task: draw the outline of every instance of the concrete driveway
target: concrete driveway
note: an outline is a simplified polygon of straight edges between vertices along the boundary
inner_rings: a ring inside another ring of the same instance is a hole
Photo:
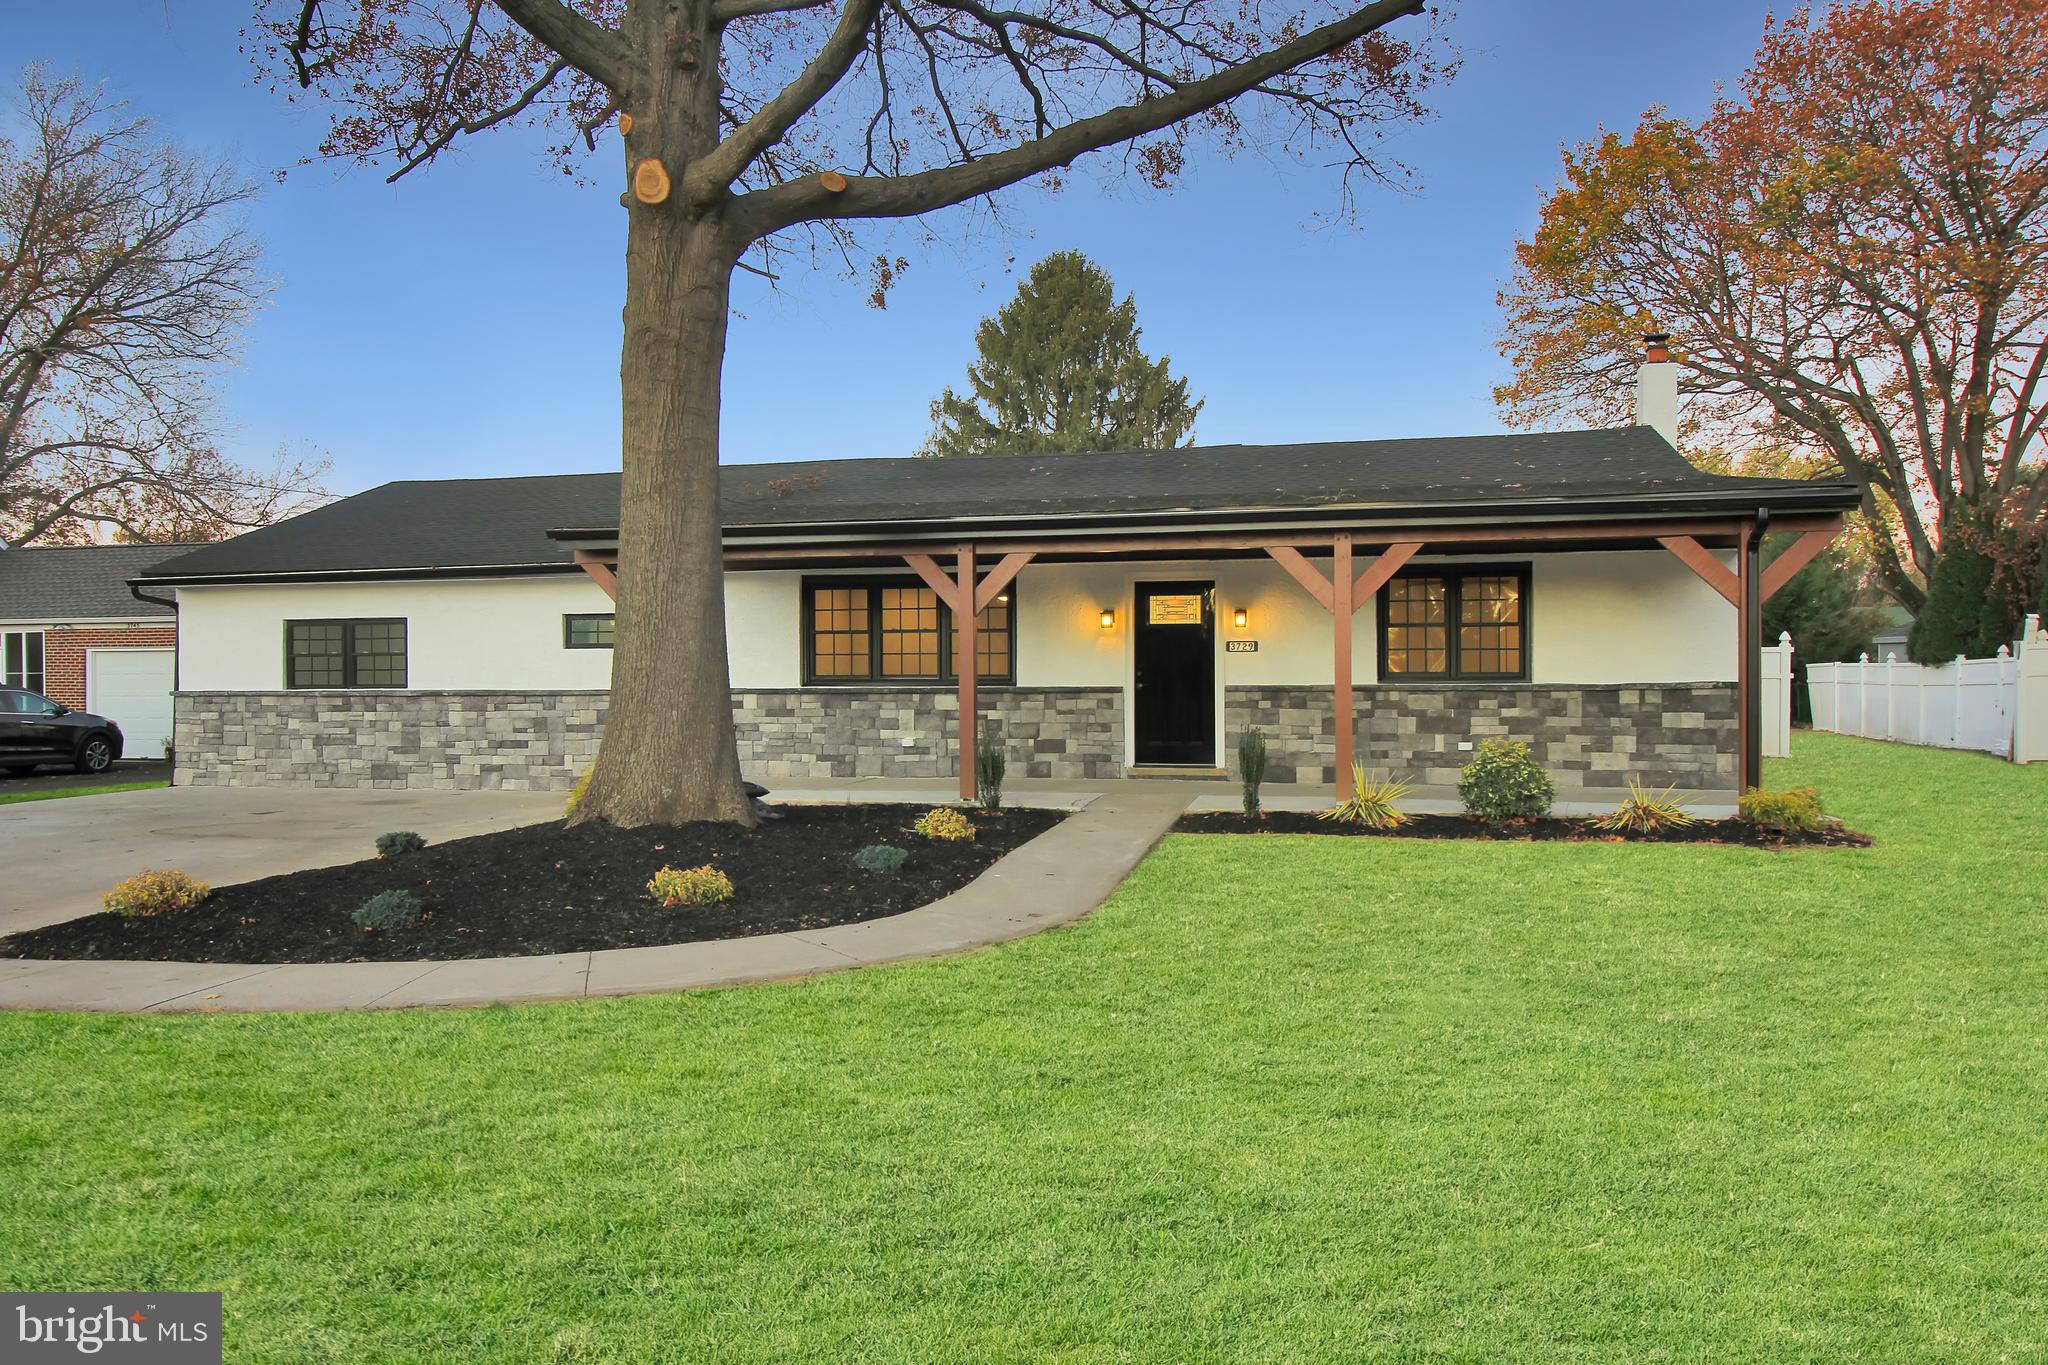
[[[372,842],[379,833],[409,828],[436,842],[560,817],[564,796],[554,792],[443,792],[272,787],[268,788],[173,788],[0,805],[0,936],[99,911],[101,894],[123,878],[148,867],[175,867],[217,886],[373,856]]]

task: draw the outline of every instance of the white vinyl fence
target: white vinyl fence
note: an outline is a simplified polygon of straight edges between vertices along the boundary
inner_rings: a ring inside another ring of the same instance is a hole
[[[2017,650],[2003,645],[1994,659],[1959,658],[1940,666],[1921,666],[1892,657],[1874,662],[1866,655],[1856,663],[1809,664],[1807,674],[1814,729],[1871,738],[1939,747],[1980,750],[2021,762],[2048,761],[2048,637],[2042,634],[2039,616],[2028,616]]]
[[[1792,706],[1792,658],[1794,647],[1789,633],[1783,633],[1777,646],[1762,647],[1762,666],[1759,679],[1762,717],[1761,752],[1766,757],[1787,757],[1790,753]]]

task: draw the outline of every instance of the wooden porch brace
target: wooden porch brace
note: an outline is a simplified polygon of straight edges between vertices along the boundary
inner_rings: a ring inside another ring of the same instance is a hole
[[[1760,684],[1761,670],[1761,612],[1763,604],[1832,543],[1843,527],[1839,516],[1830,525],[1814,528],[1803,522],[1799,538],[1765,569],[1761,559],[1762,540],[1769,523],[1760,512],[1759,517],[1734,524],[1737,567],[1732,571],[1691,535],[1659,536],[1658,542],[1736,608],[1738,639],[1738,791],[1746,791],[1760,784],[1762,725]]]
[[[605,593],[608,598],[616,602],[617,590],[616,565],[595,552],[578,550],[573,553],[573,560]]]
[[[963,800],[971,800],[977,795],[975,746],[978,735],[978,653],[977,648],[978,616],[1014,579],[1035,556],[1029,552],[1008,553],[985,578],[976,579],[976,545],[964,542],[957,547],[954,575],[950,577],[929,554],[905,553],[902,557],[952,613],[956,650],[955,664],[958,694],[957,730],[959,790]]]
[[[1332,578],[1326,579],[1293,545],[1266,544],[1266,552],[1334,616],[1333,708],[1335,748],[1335,795],[1340,802],[1350,795],[1355,747],[1355,723],[1352,670],[1353,641],[1352,618],[1358,606],[1371,599],[1422,546],[1421,542],[1391,543],[1355,580],[1353,576],[1353,539],[1351,533],[1339,532],[1333,538]]]

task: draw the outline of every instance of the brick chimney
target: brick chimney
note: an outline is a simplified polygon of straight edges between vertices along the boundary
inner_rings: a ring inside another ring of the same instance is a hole
[[[1652,427],[1675,448],[1677,436],[1677,384],[1676,367],[1670,358],[1668,333],[1645,334],[1643,359],[1639,368],[1636,392],[1635,424]]]

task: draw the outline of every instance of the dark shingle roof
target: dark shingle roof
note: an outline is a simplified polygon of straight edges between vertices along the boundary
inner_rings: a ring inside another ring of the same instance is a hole
[[[1647,426],[1562,433],[1051,455],[830,460],[722,467],[721,504],[729,537],[777,527],[912,525],[1212,514],[1239,510],[1284,512],[1343,507],[1374,509],[1450,508],[1710,497],[1852,507],[1855,492],[1847,485],[1715,476],[1694,469]],[[158,566],[159,577],[562,565],[567,557],[550,531],[615,529],[618,515],[618,474],[391,483]]]
[[[140,601],[131,595],[127,582],[153,566],[193,548],[189,545],[97,545],[76,547],[29,548],[0,550],[0,621],[126,620],[174,615],[171,607]]]

